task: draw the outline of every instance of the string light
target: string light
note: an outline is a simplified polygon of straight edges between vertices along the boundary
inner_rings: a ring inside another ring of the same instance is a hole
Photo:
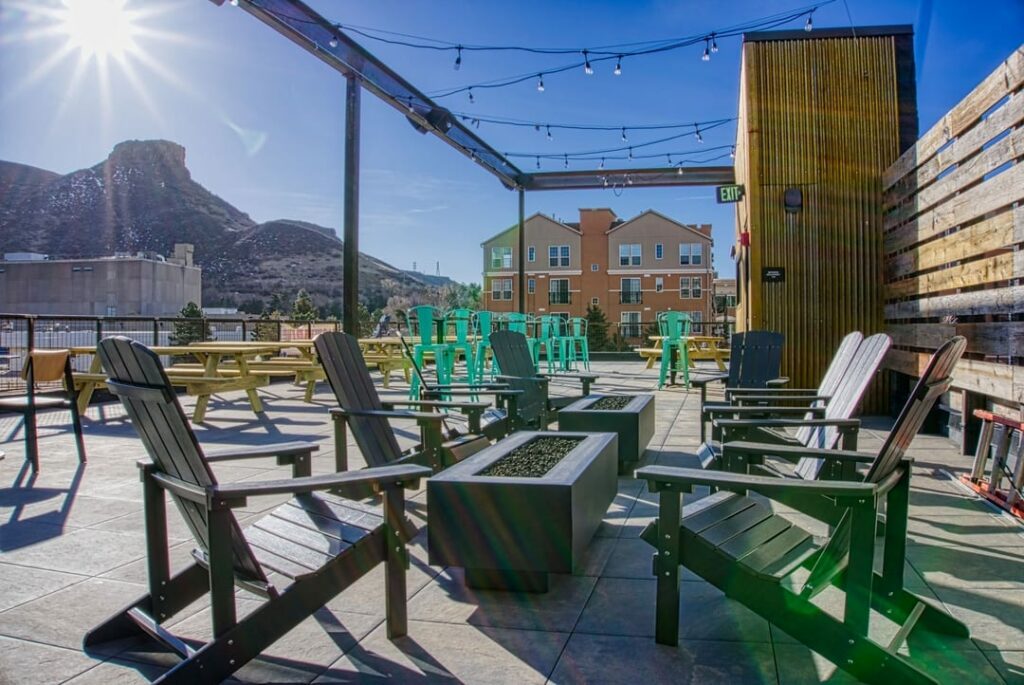
[[[695,125],[695,133],[694,133],[696,141],[699,143],[703,143],[703,137],[701,133],[700,129],[698,125]]]
[[[461,67],[462,61],[462,51],[463,49],[461,45],[456,48],[457,52],[456,58],[454,62],[453,68],[455,71],[459,71]]]
[[[239,5],[239,0],[230,0],[230,2],[231,6],[238,7]]]
[[[607,176],[604,176],[602,177],[603,187],[607,188],[609,184]]]
[[[707,39],[705,39],[705,47],[701,59],[706,62],[710,60],[709,48],[709,44]]]
[[[632,161],[633,157],[633,151],[632,147],[629,147],[628,152],[628,160]]]
[[[711,47],[711,53],[718,53],[719,49],[716,39],[716,34],[712,32],[711,37],[712,42]]]
[[[339,43],[338,36],[336,30],[332,33],[332,35],[328,43],[331,48],[337,48]]]
[[[668,166],[672,166],[672,160],[671,155],[672,154],[668,153],[666,155],[667,160],[667,164]]]
[[[605,166],[605,159],[603,156],[600,161],[599,168],[599,170],[603,170]]]
[[[475,103],[475,99],[473,93],[472,88],[471,86],[468,90],[468,97],[469,101],[471,104]]]
[[[625,130],[624,126],[621,130],[621,138],[622,142],[627,142],[626,128]]]
[[[589,76],[589,75],[593,75],[594,71],[590,62],[589,57],[589,52],[586,48],[582,52],[584,59],[584,73]]]
[[[543,74],[537,74],[538,80],[536,88],[538,92],[544,92],[545,88],[543,78]]]
[[[622,58],[620,54],[616,59],[616,64],[613,71],[613,75],[620,76],[622,72],[621,64]]]
[[[804,28],[804,32],[811,32],[813,29],[813,10],[811,10],[807,17],[807,19]]]
[[[681,176],[684,174],[683,167],[681,166],[679,166],[677,170],[677,175]]]
[[[540,157],[538,155],[536,158],[536,168],[539,170],[541,167],[540,161]]]
[[[569,165],[568,160],[568,156],[566,153],[564,156],[564,166],[567,170]]]
[[[407,108],[410,113],[415,113],[415,109],[413,105],[413,98],[412,96],[408,96]]]
[[[730,153],[730,159],[735,159],[735,146],[734,144],[731,148]]]
[[[546,130],[546,137],[548,141],[551,141],[553,138],[551,131],[551,127],[547,125]]]

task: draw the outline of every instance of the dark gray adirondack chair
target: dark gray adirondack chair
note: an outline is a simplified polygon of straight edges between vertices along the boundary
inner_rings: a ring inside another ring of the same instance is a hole
[[[721,444],[738,440],[773,444],[822,449],[834,449],[841,441],[844,449],[855,449],[859,422],[854,416],[891,343],[891,339],[886,334],[876,334],[860,341],[852,356],[848,356],[847,335],[833,359],[845,367],[841,373],[833,374],[835,363],[829,368],[821,385],[821,395],[816,396],[812,407],[774,407],[756,406],[716,407],[711,411],[714,418],[713,436],[721,441],[704,442],[698,453],[703,467],[745,472],[748,465],[739,457],[725,462]],[[794,475],[811,480],[818,478],[848,479],[850,464],[845,465],[847,471],[823,472],[824,461],[805,457],[796,466]],[[771,468],[771,464],[763,461],[752,468],[756,471],[771,470],[770,475],[787,475]],[[793,435],[784,431],[788,428],[797,428]],[[742,418],[755,413],[757,418]]]
[[[554,420],[557,410],[568,405],[589,394],[591,384],[599,377],[591,374],[541,374],[536,372],[526,338],[523,334],[509,330],[501,330],[491,334],[492,351],[501,371],[498,380],[507,384],[512,389],[522,392],[517,401],[517,413],[510,417],[511,429],[516,430],[528,427],[543,429]],[[581,382],[582,394],[577,396],[549,397],[549,384],[552,378],[575,380]]]
[[[87,651],[114,640],[145,635],[181,655],[182,661],[156,681],[162,683],[220,683],[379,563],[385,562],[387,633],[390,638],[406,634],[406,525],[403,488],[417,488],[419,479],[430,474],[429,469],[414,465],[392,466],[350,473],[310,476],[310,456],[316,444],[292,443],[207,455],[197,441],[156,355],[140,344],[121,337],[102,340],[98,349],[111,392],[119,396],[152,462],[141,462],[145,510],[150,592],[86,634],[83,645]],[[271,456],[292,465],[294,478],[253,483],[219,484],[209,465],[213,461]],[[213,640],[197,647],[176,637],[162,625],[206,593],[210,593]],[[193,563],[172,577],[170,573],[165,494],[174,500],[197,544]],[[248,497],[292,493],[293,499],[242,530],[231,510],[245,505]],[[239,621],[236,615],[235,596],[236,585],[265,598],[265,603]],[[364,498],[370,489],[383,493],[383,509],[321,492],[328,489]],[[270,570],[284,577],[283,585],[268,579]]]
[[[481,417],[490,405],[479,402],[449,402],[426,400],[407,400],[381,401],[355,337],[341,332],[328,332],[318,335],[314,342],[318,357],[339,406],[330,410],[334,426],[336,471],[348,471],[347,430],[351,430],[360,449],[370,467],[407,463],[422,464],[437,472],[490,445],[488,438],[481,435]],[[420,427],[421,443],[409,452],[402,452],[388,419],[413,419]],[[438,409],[458,409],[468,414],[470,435],[445,434],[442,427],[446,417]],[[413,406],[430,411],[395,410],[395,406]]]
[[[936,684],[935,680],[898,650],[913,631],[921,629],[968,638],[968,629],[937,605],[903,589],[911,460],[905,458],[906,451],[938,397],[950,388],[952,370],[966,348],[965,338],[957,337],[944,344],[932,358],[878,454],[790,447],[782,448],[796,458],[802,456],[871,465],[860,482],[791,480],[745,474],[654,466],[638,469],[637,477],[647,481],[651,491],[659,493],[659,516],[641,536],[656,549],[654,572],[657,577],[656,642],[678,644],[679,566],[683,565],[851,674],[867,683]],[[808,513],[833,527],[830,537],[818,539],[747,493],[751,492]],[[868,635],[869,617],[873,610],[901,626],[889,645],[879,644]],[[814,604],[811,599],[832,584],[846,595],[841,620]],[[875,520],[883,500],[888,514],[881,574],[874,572]],[[682,494],[691,492],[694,485],[710,486],[721,490],[681,508]],[[806,576],[794,574],[801,568],[810,569]],[[752,446],[751,456],[762,446]]]
[[[722,403],[708,403],[707,398],[707,387],[709,383],[724,381],[726,385],[726,399],[734,389],[760,389],[784,385],[788,380],[779,376],[784,335],[769,331],[749,331],[742,333],[734,333],[731,340],[729,372],[725,373],[703,373],[690,375],[690,384],[701,389],[701,441],[705,441],[705,429],[704,408],[709,405]]]

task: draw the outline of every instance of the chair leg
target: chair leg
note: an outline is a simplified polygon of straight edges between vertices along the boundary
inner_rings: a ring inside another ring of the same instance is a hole
[[[87,460],[84,443],[84,438],[80,415],[78,411],[76,403],[72,401],[70,410],[71,412],[73,427],[79,459],[80,463],[86,463]]]
[[[26,460],[30,462],[34,473],[38,473],[39,469],[39,462],[37,437],[36,412],[30,411],[24,415],[25,447]]]

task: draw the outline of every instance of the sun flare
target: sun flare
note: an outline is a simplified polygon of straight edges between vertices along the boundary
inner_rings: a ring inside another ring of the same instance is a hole
[[[109,56],[122,61],[126,54],[135,52],[139,49],[135,41],[138,30],[134,23],[135,16],[133,12],[125,8],[126,0],[64,0],[60,28],[68,36],[68,47],[79,50],[83,58],[95,57],[102,60]]]

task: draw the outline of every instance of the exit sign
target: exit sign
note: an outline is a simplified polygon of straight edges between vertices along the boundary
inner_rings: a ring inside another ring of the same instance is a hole
[[[735,203],[741,201],[744,196],[744,186],[739,184],[720,186],[716,187],[716,198],[718,203]]]

